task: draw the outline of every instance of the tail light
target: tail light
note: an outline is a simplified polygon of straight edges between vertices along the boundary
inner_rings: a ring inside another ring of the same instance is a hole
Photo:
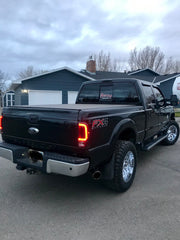
[[[0,116],[0,130],[2,130],[2,120],[3,116]]]
[[[88,125],[85,123],[79,123],[78,126],[78,130],[79,132],[78,137],[78,141],[79,147],[84,147],[86,142],[88,139]]]

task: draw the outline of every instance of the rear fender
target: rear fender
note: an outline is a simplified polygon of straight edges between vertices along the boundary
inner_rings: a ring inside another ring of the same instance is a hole
[[[132,119],[125,119],[121,121],[120,121],[115,127],[113,131],[110,139],[111,145],[113,145],[114,147],[114,145],[119,138],[120,140],[120,135],[126,130],[128,129],[132,131],[134,134],[134,139],[135,137],[134,141],[136,144],[137,136],[137,131],[135,123]],[[128,140],[127,138],[126,140]]]

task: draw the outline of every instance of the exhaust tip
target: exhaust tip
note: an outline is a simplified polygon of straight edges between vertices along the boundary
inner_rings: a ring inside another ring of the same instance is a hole
[[[92,174],[92,178],[95,180],[99,180],[101,176],[101,172],[98,170],[96,171]]]

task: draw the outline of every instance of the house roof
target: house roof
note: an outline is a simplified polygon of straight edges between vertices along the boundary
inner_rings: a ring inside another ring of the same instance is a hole
[[[159,74],[151,69],[149,68],[145,68],[147,69],[139,69],[134,71],[128,72],[128,75],[133,75],[138,74],[144,72],[150,72],[157,76],[159,76]]]
[[[156,78],[154,82],[156,83],[160,83],[170,80],[174,78],[176,78],[180,76],[180,73],[171,73],[173,74],[161,75],[157,77]]]
[[[144,69],[140,71],[134,71],[133,73],[131,72],[132,73],[126,72],[114,72],[100,71],[96,71],[96,74],[91,74],[88,72],[84,70],[83,70],[80,72],[87,76],[92,76],[95,80],[108,79],[125,78],[135,78],[135,77],[141,80],[145,80],[149,82],[153,82],[154,78],[154,76],[144,76],[139,74],[140,72],[149,71],[149,69]],[[137,72],[137,76],[136,74]]]
[[[106,79],[124,78],[132,78],[136,77],[138,79],[148,81],[148,82],[161,83],[180,76],[180,73],[176,73],[164,75],[160,75],[157,73],[148,68],[144,69],[138,70],[137,71],[127,72],[114,72],[100,71],[96,71],[96,74],[91,74],[88,72],[87,72],[84,70],[81,71],[84,75],[93,77],[95,80]],[[152,76],[148,76],[148,72],[154,73],[153,74]],[[147,72],[147,75],[140,75],[141,73],[145,73],[143,72]]]
[[[20,82],[12,82],[9,88],[9,90],[14,90],[22,83]]]
[[[94,74],[92,74],[88,72],[85,70],[81,70],[80,73],[86,76],[94,78],[96,80],[104,79],[117,78],[122,78],[127,77],[127,73],[117,72],[100,71],[96,71],[96,73]]]
[[[65,67],[60,68],[47,72],[40,74],[39,74],[29,77],[19,80],[16,80],[18,81],[12,83],[10,87],[10,89],[14,89],[19,86],[22,82],[23,81],[29,80],[34,78],[49,74],[60,71],[65,70],[69,71],[82,77],[86,78],[88,80],[94,81],[95,79],[90,76],[85,75],[80,72],[74,70],[70,68],[65,66]]]
[[[64,70],[66,70],[78,75],[88,80],[94,81],[95,80],[111,79],[126,78],[136,78],[142,80],[148,81],[149,82],[153,82],[159,84],[161,83],[177,77],[180,76],[180,73],[176,73],[164,75],[160,75],[152,70],[148,68],[144,69],[140,69],[135,71],[129,72],[116,72],[100,71],[96,71],[96,73],[94,74],[92,74],[86,71],[87,70],[76,71],[70,68],[65,66],[65,67],[60,68],[44,73],[25,78],[18,81],[12,83],[10,87],[10,90],[14,90],[16,88],[24,81],[38,77],[56,72]],[[152,76],[148,76],[148,72],[154,73],[150,75]],[[144,74],[146,72],[147,72],[147,75]],[[143,74],[142,76],[141,73],[143,73]]]

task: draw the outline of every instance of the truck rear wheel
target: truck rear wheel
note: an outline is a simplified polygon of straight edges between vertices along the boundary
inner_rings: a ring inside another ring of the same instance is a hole
[[[133,182],[136,170],[136,164],[137,154],[136,149],[133,143],[129,141],[118,141],[116,144],[114,153],[112,159],[113,163],[114,161],[114,166],[113,171],[114,169],[114,175],[112,180],[108,181],[107,185],[112,189],[119,192],[124,192],[129,189]]]
[[[177,122],[175,121],[171,121],[169,124],[169,125],[167,129],[167,136],[163,141],[162,143],[165,145],[171,145],[176,144],[174,143],[178,140],[179,134],[179,126]]]

